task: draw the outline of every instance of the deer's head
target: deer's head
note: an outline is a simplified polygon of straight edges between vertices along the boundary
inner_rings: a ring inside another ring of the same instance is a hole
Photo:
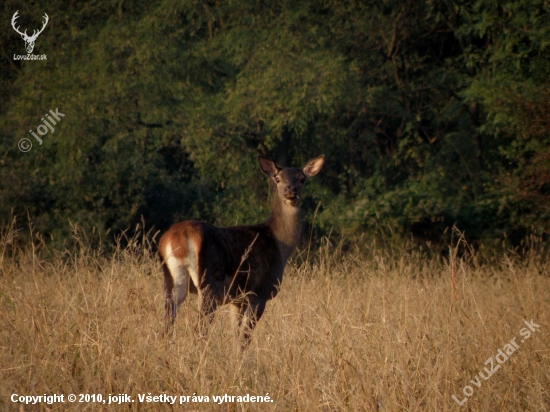
[[[302,168],[282,168],[278,166],[272,161],[262,156],[258,156],[260,167],[265,174],[272,178],[276,185],[277,195],[280,199],[284,199],[284,203],[289,206],[297,207],[301,198],[301,194],[302,188],[307,179],[317,174],[323,166],[325,157],[322,155],[312,159]]]
[[[45,12],[44,18],[45,20],[41,29],[39,30],[34,30],[32,36],[28,36],[26,30],[23,34],[19,29],[20,28],[15,26],[16,20],[19,16],[18,15],[18,11],[16,11],[12,18],[12,26],[17,33],[21,35],[21,36],[25,42],[25,46],[28,54],[31,54],[34,48],[35,42],[39,34],[43,31],[47,24],[49,20],[48,16]]]

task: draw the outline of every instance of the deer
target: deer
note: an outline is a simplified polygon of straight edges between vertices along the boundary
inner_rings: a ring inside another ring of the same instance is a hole
[[[277,295],[281,286],[285,267],[289,258],[298,245],[301,231],[300,205],[303,187],[307,180],[320,172],[325,160],[324,154],[313,158],[302,168],[280,167],[266,157],[258,155],[260,170],[274,182],[272,210],[267,220],[257,225],[247,226],[218,227],[202,221],[189,220],[174,224],[160,239],[158,251],[164,275],[165,309],[165,335],[174,324],[178,308],[185,300],[189,292],[198,295],[199,307],[199,321],[197,326],[200,335],[204,336],[215,310],[220,306],[229,304],[236,334],[244,348],[248,346],[251,334],[264,312],[267,302]]]
[[[34,30],[32,36],[27,36],[27,30],[23,33],[19,31],[19,27],[15,27],[16,21],[18,17],[18,10],[13,15],[11,23],[13,28],[17,33],[21,35],[21,36],[25,42],[25,46],[28,54],[32,53],[34,48],[36,39],[42,32],[45,28],[49,20],[48,14],[44,13],[45,20],[41,29],[39,30]]]

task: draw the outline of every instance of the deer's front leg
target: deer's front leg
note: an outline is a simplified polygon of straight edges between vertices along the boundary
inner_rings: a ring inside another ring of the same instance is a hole
[[[250,336],[257,323],[260,319],[265,309],[266,305],[266,300],[258,300],[254,299],[249,302],[246,306],[243,306],[244,311],[243,322],[244,323],[243,330],[243,344],[242,342],[243,349],[247,347],[250,343]]]

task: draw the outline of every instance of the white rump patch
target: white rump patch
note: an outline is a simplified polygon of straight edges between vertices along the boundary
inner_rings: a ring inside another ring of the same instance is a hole
[[[165,261],[174,282],[174,301],[177,307],[184,301],[187,295],[188,291],[189,274],[185,267],[183,259],[176,258],[173,254],[171,244],[168,244],[165,251]]]
[[[187,241],[188,253],[186,261],[186,265],[189,273],[198,291],[200,291],[199,285],[200,285],[198,269],[198,256],[195,244],[192,240],[188,238]]]
[[[187,244],[188,252],[186,256],[182,258],[175,257],[173,253],[176,249],[172,243],[169,243],[166,247],[164,255],[166,264],[174,282],[174,300],[178,307],[185,299],[189,290],[189,278],[191,277],[192,280],[200,294],[199,284],[198,263],[198,256],[194,242],[187,238]]]

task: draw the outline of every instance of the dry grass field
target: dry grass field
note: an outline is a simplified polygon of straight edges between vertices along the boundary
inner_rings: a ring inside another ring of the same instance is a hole
[[[13,247],[14,228],[4,228],[0,245],[0,410],[82,410],[361,411],[550,411],[550,265],[547,257],[534,254],[521,260],[510,253],[483,265],[471,257],[459,257],[451,250],[451,260],[427,260],[406,251],[398,255],[375,250],[342,253],[340,246],[327,244],[305,260],[306,251],[289,263],[280,295],[270,302],[247,351],[239,352],[225,308],[219,309],[207,339],[198,339],[193,330],[197,320],[196,299],[193,295],[181,306],[173,335],[162,338],[163,295],[161,267],[146,242],[134,239],[111,255],[94,251],[81,245],[69,253],[44,257],[39,246]],[[64,394],[64,403],[27,405],[11,401],[13,397]],[[214,402],[214,396],[270,396],[268,402]],[[162,395],[177,396],[175,405],[164,402],[148,402],[146,397]],[[109,395],[121,395],[125,403],[108,405]],[[80,394],[95,395],[96,402],[79,402]],[[75,403],[68,402],[68,394],[78,395]],[[532,319],[536,325],[530,330],[524,322]],[[100,394],[107,403],[97,401]]]

